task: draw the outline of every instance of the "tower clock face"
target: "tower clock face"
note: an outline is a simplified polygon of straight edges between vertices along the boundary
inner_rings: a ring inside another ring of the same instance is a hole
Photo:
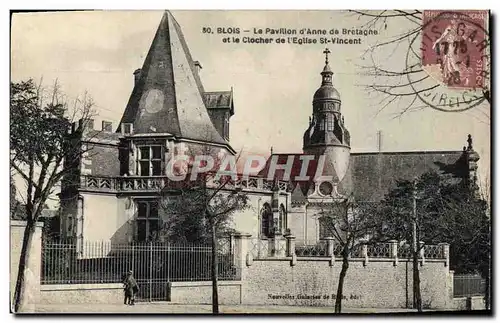
[[[159,112],[161,109],[163,105],[164,101],[164,96],[162,92],[162,91],[155,89],[151,89],[142,97],[141,101],[142,108],[144,108],[146,112],[153,114]]]
[[[324,196],[330,196],[333,191],[333,187],[332,183],[328,182],[322,182],[319,186],[319,188],[318,189],[320,194]]]

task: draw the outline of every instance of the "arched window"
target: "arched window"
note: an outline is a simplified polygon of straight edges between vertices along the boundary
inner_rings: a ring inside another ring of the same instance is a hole
[[[328,216],[323,216],[318,219],[319,221],[319,239],[324,239],[327,237],[332,237],[334,229],[333,228],[334,225],[332,217]]]
[[[277,227],[278,232],[284,234],[287,227],[287,221],[286,212],[285,208],[283,204],[281,204],[279,210],[279,216],[278,229]]]
[[[273,217],[272,209],[268,203],[265,203],[262,208],[261,211],[260,215],[261,219],[261,237],[266,238],[271,236],[272,225]]]
[[[324,116],[321,116],[319,119],[319,123],[320,131],[324,131],[325,129],[325,125],[326,121]]]
[[[328,114],[326,117],[327,125],[327,130],[329,131],[333,131],[334,129],[334,116],[332,114]]]

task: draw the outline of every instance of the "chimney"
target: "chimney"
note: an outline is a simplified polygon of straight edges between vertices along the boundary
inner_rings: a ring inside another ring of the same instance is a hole
[[[201,63],[199,61],[195,61],[194,64],[196,68],[197,73],[199,74],[202,68]]]
[[[378,130],[380,131],[377,131],[377,140],[378,152],[381,152],[382,150],[382,131]]]
[[[105,132],[112,132],[112,122],[106,121],[102,121],[102,131]]]
[[[80,129],[83,133],[87,133],[92,130],[94,130],[94,119],[79,119],[78,122],[77,129]]]
[[[141,68],[137,69],[136,69],[133,74],[134,76],[134,85],[138,85],[137,84],[139,81],[141,76],[141,72],[142,72]]]

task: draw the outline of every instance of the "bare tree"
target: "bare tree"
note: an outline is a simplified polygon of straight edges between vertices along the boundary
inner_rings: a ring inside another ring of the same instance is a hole
[[[353,252],[359,252],[361,246],[370,243],[371,235],[377,228],[378,224],[372,216],[373,213],[369,212],[369,204],[356,202],[352,196],[338,201],[324,202],[320,205],[319,221],[326,235],[329,235],[335,239],[337,245],[340,249],[340,254],[342,258],[342,266],[338,283],[335,304],[335,313],[341,313],[342,309],[342,303],[344,282],[349,266],[350,257]]]
[[[17,83],[11,83],[10,110],[10,164],[11,172],[18,174],[25,183],[27,189],[24,193],[26,228],[24,232],[15,290],[14,295],[14,311],[18,312],[24,296],[24,276],[36,223],[39,218],[47,200],[62,178],[76,169],[69,167],[64,167],[63,162],[74,165],[85,151],[74,140],[70,140],[69,134],[73,121],[81,120],[75,133],[81,133],[91,119],[93,103],[92,99],[87,95],[70,103],[56,82],[53,89],[49,92],[40,85],[36,85],[32,79]]]
[[[219,313],[218,282],[218,247],[221,235],[227,234],[231,229],[232,216],[237,212],[248,207],[248,196],[234,185],[237,178],[237,173],[231,174],[227,173],[222,175],[218,171],[222,171],[219,158],[213,158],[215,161],[213,167],[209,167],[208,171],[201,172],[192,177],[193,170],[197,166],[205,167],[208,165],[187,165],[186,179],[179,182],[169,181],[160,193],[161,207],[167,212],[167,218],[163,230],[166,235],[167,239],[184,239],[190,241],[210,241],[212,246],[211,253],[212,299],[212,313]],[[213,147],[205,146],[202,150],[202,155],[214,157]]]
[[[382,33],[389,34],[385,39],[368,47],[361,55],[360,74],[366,76],[370,81],[363,85],[374,98],[374,103],[380,112],[392,105],[397,106],[396,116],[401,116],[406,113],[423,109],[430,107],[428,102],[424,100],[424,96],[440,86],[423,68],[421,64],[422,59],[420,38],[426,25],[423,20],[423,12],[419,10],[370,10],[364,11],[350,10],[351,14],[357,16],[359,21],[363,21],[362,28],[374,29]],[[467,103],[468,107],[479,106],[474,110],[476,118],[483,122],[489,123],[489,106],[485,112],[483,107],[478,105],[485,101],[491,104],[490,85],[486,83],[481,90],[481,94],[473,97]],[[485,55],[485,68],[481,72],[485,78],[489,78],[490,63],[489,56]],[[439,109],[445,107],[440,102],[434,106]],[[466,15],[462,15],[464,19],[468,19]],[[483,46],[489,47],[489,42]],[[391,34],[392,29],[397,32]],[[435,50],[428,47],[426,50]],[[433,40],[438,41],[439,37]]]

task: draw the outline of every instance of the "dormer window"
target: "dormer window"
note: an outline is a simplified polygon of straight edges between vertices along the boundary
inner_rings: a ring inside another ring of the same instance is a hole
[[[129,135],[133,133],[133,124],[131,123],[122,123],[121,126],[121,131],[122,135]]]
[[[137,157],[137,174],[140,176],[159,176],[164,175],[164,170],[165,154],[164,147],[160,145],[149,145],[147,146],[138,146],[137,149],[138,150]]]

